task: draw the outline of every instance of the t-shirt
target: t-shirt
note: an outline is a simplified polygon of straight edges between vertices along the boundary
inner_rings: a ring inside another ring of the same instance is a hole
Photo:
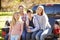
[[[20,34],[21,30],[21,27],[22,23],[18,21],[17,21],[15,25],[13,26],[11,31],[11,35],[22,35]]]
[[[34,28],[35,28],[33,22],[33,18],[32,16],[32,20],[29,20],[29,26],[30,26]]]

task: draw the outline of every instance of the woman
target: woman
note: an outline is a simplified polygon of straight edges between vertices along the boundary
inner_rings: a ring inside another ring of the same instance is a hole
[[[28,22],[29,26],[27,28],[26,40],[31,40],[31,38],[32,32],[29,32],[30,30],[34,28],[33,19],[33,13],[32,15],[33,11],[30,9],[28,10],[27,11],[28,18],[29,24]]]
[[[10,25],[9,33],[10,39],[11,40],[19,40],[22,34],[23,30],[23,21],[21,21],[20,22],[18,13],[14,13],[11,24]]]
[[[39,5],[36,11],[36,14],[34,16],[33,21],[35,28],[30,31],[33,32],[32,36],[32,40],[34,40],[34,38],[36,38],[36,40],[44,40],[44,38],[48,33],[50,31],[51,27],[49,23],[47,15],[45,14],[44,7],[40,5],[40,7]],[[35,36],[35,37],[34,37],[34,36]]]

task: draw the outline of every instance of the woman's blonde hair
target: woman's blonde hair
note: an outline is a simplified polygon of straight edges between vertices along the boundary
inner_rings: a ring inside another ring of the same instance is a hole
[[[44,7],[41,5],[39,5],[36,11],[37,13],[38,8],[42,8],[42,10],[41,14],[42,16],[44,12],[45,14]]]
[[[19,16],[18,13],[14,13],[12,19],[12,20],[10,24],[11,26],[15,25],[16,21],[17,22],[19,18]],[[16,19],[15,19],[15,15],[18,15],[17,21]]]

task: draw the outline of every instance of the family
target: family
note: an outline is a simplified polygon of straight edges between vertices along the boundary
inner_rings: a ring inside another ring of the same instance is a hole
[[[32,13],[34,12],[30,9],[29,8],[25,14],[24,12],[24,8],[21,4],[18,8],[20,11],[19,12],[15,12],[13,15],[12,21],[11,21],[10,25],[9,29],[10,27],[9,32],[9,40],[44,40],[45,36],[49,34],[51,29],[51,25],[49,24],[49,20],[47,15],[46,14],[44,10],[44,7],[40,5],[38,7],[35,14]]]

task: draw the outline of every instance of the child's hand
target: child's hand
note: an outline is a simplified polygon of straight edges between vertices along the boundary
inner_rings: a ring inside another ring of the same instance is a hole
[[[30,28],[29,30],[28,28],[27,32],[31,32]]]
[[[10,40],[10,36],[9,34],[8,40]]]

